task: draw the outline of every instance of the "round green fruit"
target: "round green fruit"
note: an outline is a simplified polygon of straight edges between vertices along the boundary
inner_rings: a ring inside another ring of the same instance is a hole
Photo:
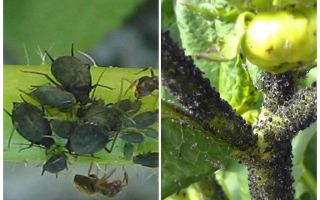
[[[316,10],[315,8],[296,8],[293,10],[275,12],[268,12],[257,14],[249,24],[241,42],[241,47],[247,58],[250,62],[267,71],[274,73],[282,73],[286,71],[295,69],[311,62],[315,60],[317,50],[316,43],[316,33],[317,29]]]

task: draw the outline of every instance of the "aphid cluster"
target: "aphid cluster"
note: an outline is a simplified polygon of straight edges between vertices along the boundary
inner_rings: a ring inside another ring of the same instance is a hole
[[[46,171],[57,175],[61,171],[67,168],[69,156],[90,156],[95,157],[95,154],[103,150],[111,153],[118,136],[127,143],[124,146],[124,157],[132,160],[134,145],[143,143],[146,136],[157,139],[158,131],[150,127],[158,121],[158,111],[147,111],[138,113],[142,105],[141,95],[135,99],[120,99],[114,103],[106,103],[105,100],[94,98],[95,88],[99,86],[111,89],[110,87],[99,84],[99,80],[102,78],[103,72],[100,76],[96,84],[92,84],[92,79],[90,71],[90,67],[74,56],[72,44],[71,52],[71,56],[63,56],[55,59],[46,52],[52,62],[51,71],[54,79],[44,73],[29,71],[22,71],[25,73],[29,73],[46,77],[50,83],[44,85],[32,86],[30,92],[20,90],[20,92],[36,101],[35,105],[28,102],[20,95],[23,101],[13,103],[13,109],[11,113],[6,111],[11,117],[14,128],[9,138],[8,149],[15,129],[23,137],[30,142],[29,148],[35,145],[41,148],[45,149],[48,159],[43,166],[42,175]],[[75,182],[86,179],[88,184],[95,185],[95,190],[102,194],[109,196],[113,196],[121,190],[122,187],[128,183],[128,176],[125,172],[125,177],[123,181],[107,182],[108,176],[99,177],[92,175],[85,177],[80,175],[75,177]],[[136,87],[136,94],[144,90],[144,96],[149,94],[155,89],[154,80],[152,87],[142,81],[145,86],[141,86],[140,80]],[[112,187],[117,191],[106,191]],[[64,141],[62,145],[60,141]]]

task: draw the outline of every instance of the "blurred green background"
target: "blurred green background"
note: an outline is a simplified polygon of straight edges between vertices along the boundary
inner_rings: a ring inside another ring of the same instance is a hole
[[[47,50],[55,57],[70,54],[71,43],[75,43],[75,49],[83,51],[92,56],[98,65],[105,66],[158,66],[158,0],[94,0],[90,1],[82,0],[49,0],[45,1],[33,0],[4,0],[4,64],[41,64],[42,60],[40,54]]]

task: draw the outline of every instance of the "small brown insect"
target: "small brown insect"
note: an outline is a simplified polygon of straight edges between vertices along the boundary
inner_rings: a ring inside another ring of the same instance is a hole
[[[127,90],[125,91],[124,95],[126,95],[129,90],[133,87],[136,86],[135,93],[135,97],[138,99],[140,99],[151,94],[153,91],[158,89],[158,76],[156,76],[151,68],[146,68],[139,72],[138,74],[149,69],[150,69],[151,75],[152,76],[143,76],[131,83]]]
[[[88,176],[80,175],[79,174],[75,175],[74,180],[75,187],[81,192],[85,194],[90,195],[101,194],[109,197],[113,197],[122,191],[123,187],[124,187],[128,185],[128,175],[126,171],[124,171],[124,175],[123,180],[116,180],[109,182],[108,179],[113,175],[116,170],[117,169],[112,169],[109,173],[104,175],[103,177],[99,178],[94,174],[89,174]]]

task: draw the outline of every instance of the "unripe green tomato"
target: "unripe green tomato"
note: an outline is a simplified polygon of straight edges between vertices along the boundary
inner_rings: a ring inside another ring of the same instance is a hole
[[[316,44],[316,32],[317,28],[316,15],[316,8],[297,8],[291,11],[268,12],[257,14],[249,24],[241,42],[241,47],[247,58],[250,62],[267,71],[274,73],[280,73],[297,68],[302,65],[310,63],[315,60],[317,51]]]

